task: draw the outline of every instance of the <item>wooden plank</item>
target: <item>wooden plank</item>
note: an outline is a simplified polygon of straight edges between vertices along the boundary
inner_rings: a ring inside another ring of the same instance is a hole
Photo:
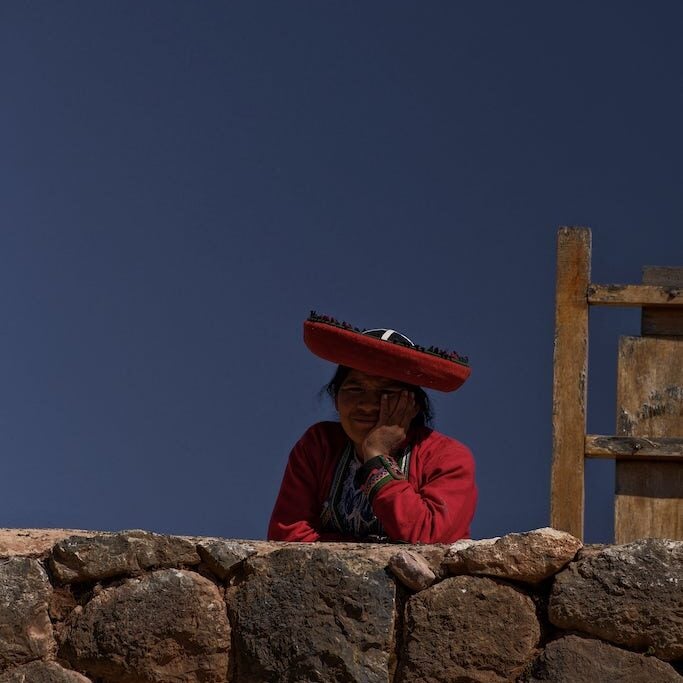
[[[683,463],[678,462],[653,465],[649,463],[619,463],[616,468],[617,498],[615,506],[615,528],[618,538],[628,539],[645,534],[671,538],[683,539]],[[683,339],[683,310],[677,307],[647,306],[642,309],[641,334],[645,337],[651,335],[659,340],[667,338],[671,342],[660,347],[666,355],[658,361],[650,358],[650,363],[660,363],[665,365],[668,376],[663,383],[661,377],[657,384],[664,387],[664,400],[658,395],[648,395],[647,410],[641,407],[638,432],[647,429],[652,433],[668,434],[669,438],[683,434]],[[643,270],[643,283],[650,286],[683,287],[683,268],[647,266]],[[626,424],[622,425],[624,430],[634,431],[625,418]],[[646,429],[643,421],[651,422]],[[655,416],[658,421],[652,425]]]
[[[642,308],[641,329],[641,334],[647,336],[670,337],[683,337],[683,310],[679,307],[668,307],[648,306]]]
[[[585,441],[585,456],[592,458],[624,459],[628,460],[683,461],[683,438],[666,438],[652,439],[641,437],[633,437],[593,435],[587,435]]]
[[[655,440],[666,438],[683,437],[683,340],[676,340],[642,337],[621,337],[619,349],[617,393],[617,431],[619,436],[637,436]],[[615,537],[616,543],[625,543],[638,538],[649,537],[667,538],[683,540],[683,462],[650,462],[616,461]]]
[[[646,336],[671,337],[683,337],[683,307],[646,306],[642,309],[641,328],[641,335]],[[683,268],[647,266],[643,270],[643,284],[650,285],[683,286]]]
[[[643,266],[642,283],[646,285],[653,285],[683,287],[683,267],[673,266]]]
[[[584,510],[584,456],[586,421],[587,362],[588,346],[588,307],[586,292],[590,279],[591,239],[590,228],[562,228],[558,232],[557,257],[555,332],[552,427],[553,431],[551,486],[551,527],[566,531],[579,538],[583,538]]]
[[[613,284],[605,285],[592,283],[587,288],[587,295],[588,303],[592,305],[617,306],[642,306],[653,305],[671,307],[683,306],[683,287],[666,285],[662,286],[654,285],[627,285]]]

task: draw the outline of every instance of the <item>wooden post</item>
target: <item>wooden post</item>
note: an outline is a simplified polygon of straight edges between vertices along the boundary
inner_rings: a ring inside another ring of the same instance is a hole
[[[551,478],[551,526],[582,539],[584,519],[584,458],[586,426],[587,366],[588,342],[588,309],[587,292],[590,281],[591,239],[590,228],[563,228],[558,231],[557,254],[556,302],[552,425],[553,429],[553,454]]]
[[[625,337],[620,340],[618,368],[617,413],[617,429],[620,436],[646,437],[653,440],[663,437],[672,438],[683,437],[683,309],[679,307],[651,307],[643,307],[641,326],[642,337]],[[657,462],[617,461],[616,466],[615,536],[616,543],[625,543],[638,538],[653,537],[683,540],[683,462]],[[645,268],[643,278],[644,284],[677,287],[683,286],[683,268]]]

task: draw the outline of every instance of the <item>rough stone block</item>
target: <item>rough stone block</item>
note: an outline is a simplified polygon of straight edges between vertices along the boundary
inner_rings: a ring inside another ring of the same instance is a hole
[[[649,652],[664,660],[674,660],[683,657],[683,542],[654,539],[644,539],[624,545],[607,547],[597,554],[575,562],[555,577],[549,604],[549,616],[552,623],[560,628],[582,632],[618,645]]]
[[[91,683],[90,679],[76,672],[64,668],[55,662],[48,662],[36,661],[13,669],[0,676],[0,683]]]
[[[371,547],[359,551],[334,549],[310,545],[306,547],[284,548],[268,555],[247,560],[248,578],[227,592],[228,609],[233,627],[236,661],[235,680],[241,683],[309,683],[313,681],[338,681],[364,683],[386,683],[391,679],[390,668],[394,643],[396,586],[386,571],[386,552],[374,556]]]
[[[492,576],[532,584],[536,584],[554,575],[573,559],[582,545],[581,541],[567,533],[550,528],[543,528],[523,533],[512,533],[499,538],[480,541],[460,541],[455,543],[444,559],[444,563],[452,574],[474,574]]]
[[[39,558],[47,555],[55,543],[69,536],[77,535],[88,536],[96,533],[79,530],[61,529],[16,529],[0,528],[0,558],[4,558],[18,556]]]
[[[256,554],[256,550],[252,545],[243,542],[217,539],[203,541],[197,544],[197,550],[202,560],[217,577],[224,581],[228,580],[246,559]]]
[[[115,683],[226,683],[229,664],[230,630],[224,601],[218,588],[210,581],[194,572],[170,569],[157,571],[138,579],[128,579],[120,585],[102,590],[82,608],[76,608],[65,624],[60,651],[60,656],[93,678],[100,678]]]
[[[397,679],[398,683],[451,683],[456,680],[471,683],[498,683],[514,681],[536,654],[536,649],[540,636],[540,628],[534,604],[530,597],[517,588],[482,577],[461,576],[448,579],[414,595],[407,601],[405,627],[407,636]]]
[[[52,657],[55,651],[56,645],[48,612],[48,606],[52,589],[45,571],[39,562],[33,559],[15,557],[0,561],[0,671],[38,659]]]
[[[195,545],[188,540],[178,537],[160,535],[142,531],[131,531],[107,535],[85,536],[73,536],[60,541],[54,545],[50,559],[50,566],[56,578],[63,583],[70,583],[99,580],[120,576],[136,575],[145,570],[198,565],[200,561]]]
[[[620,681],[624,683],[681,683],[683,679],[671,666],[654,657],[650,657],[627,651],[597,640],[582,638],[570,635],[549,643],[533,667],[530,675],[524,679],[526,683],[604,683]]]
[[[388,566],[391,571],[399,580],[403,584],[412,590],[417,591],[424,590],[433,584],[436,580],[436,576],[425,559],[420,554],[413,551],[403,550],[390,557]]]

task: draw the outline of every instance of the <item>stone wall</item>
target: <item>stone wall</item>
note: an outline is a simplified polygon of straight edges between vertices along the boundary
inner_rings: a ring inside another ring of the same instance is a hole
[[[683,681],[683,542],[644,540],[622,546],[584,547],[574,538],[549,528],[485,541],[462,541],[450,546],[421,546],[350,544],[291,544],[164,536],[138,531],[111,534],[50,530],[0,530],[0,683],[188,683],[192,682],[293,683],[352,681],[362,683],[540,682],[643,683]]]

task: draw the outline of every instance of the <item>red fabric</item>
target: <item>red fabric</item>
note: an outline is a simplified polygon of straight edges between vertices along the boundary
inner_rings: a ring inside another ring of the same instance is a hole
[[[413,443],[408,480],[395,480],[383,486],[371,501],[373,510],[391,540],[412,543],[447,543],[469,537],[469,528],[475,509],[477,494],[474,478],[474,461],[468,448],[455,440],[432,430],[422,428],[409,436]],[[335,468],[348,439],[338,422],[321,422],[309,428],[292,450],[267,531],[269,540],[305,542],[359,540],[320,532],[320,512],[329,493]]]
[[[332,362],[371,374],[386,377],[412,385],[435,389],[446,392],[452,391],[460,387],[470,375],[471,369],[467,365],[432,354],[324,323],[307,320],[304,324],[304,342],[315,355]]]

